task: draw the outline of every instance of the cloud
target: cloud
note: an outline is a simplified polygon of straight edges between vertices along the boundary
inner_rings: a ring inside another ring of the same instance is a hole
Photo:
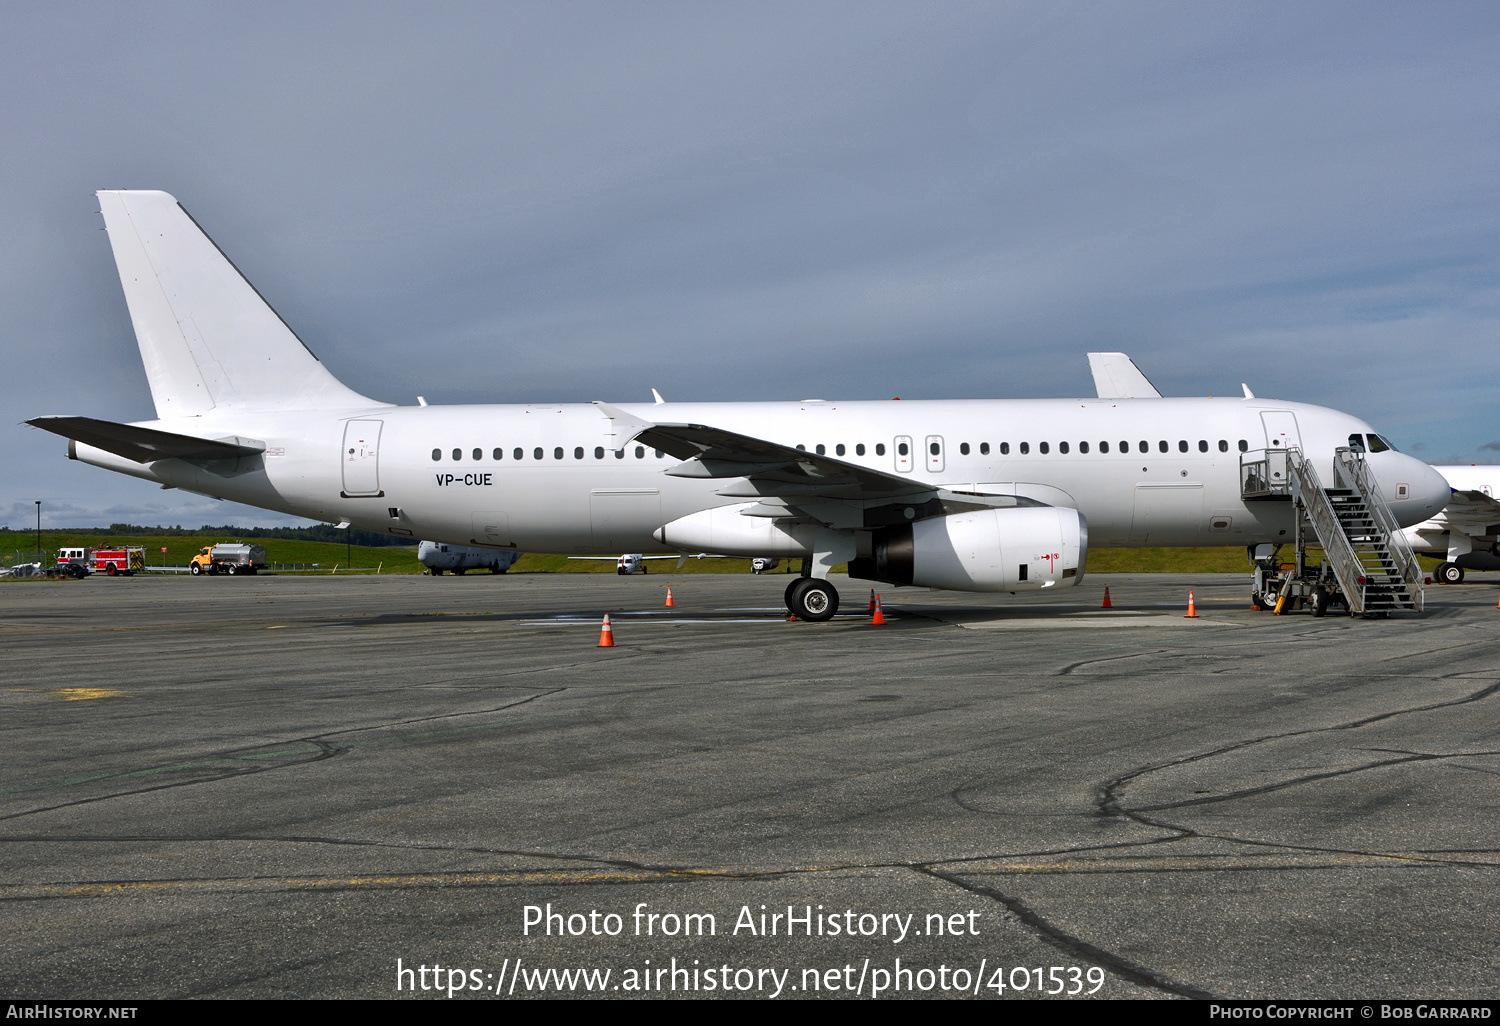
[[[43,412],[149,419],[151,403],[92,190],[116,186],[172,190],[336,374],[364,393],[404,402],[641,400],[654,385],[675,399],[1089,395],[1088,349],[1127,350],[1166,394],[1233,394],[1248,380],[1257,393],[1330,405],[1369,419],[1398,443],[1460,453],[1499,429],[1492,341],[1500,327],[1500,207],[1493,202],[1500,135],[1473,129],[1500,120],[1493,70],[1500,14],[1487,8],[1306,5],[1264,13],[1214,5],[870,4],[497,6],[433,13],[420,8],[269,7],[83,16],[75,5],[18,8],[0,41],[0,127],[13,158],[0,166],[0,305],[11,417],[0,429],[0,512],[41,495],[93,519],[116,507],[176,522],[223,521],[210,501],[66,463],[56,439],[15,423]]]

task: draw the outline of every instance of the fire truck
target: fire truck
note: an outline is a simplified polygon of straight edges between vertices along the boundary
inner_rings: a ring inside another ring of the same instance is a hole
[[[103,573],[109,576],[130,575],[144,568],[144,547],[125,546],[109,548],[65,548],[58,551],[57,565],[70,564],[80,566],[88,573]]]

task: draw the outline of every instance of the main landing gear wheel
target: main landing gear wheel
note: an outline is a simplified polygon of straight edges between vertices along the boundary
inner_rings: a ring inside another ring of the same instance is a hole
[[[798,618],[813,622],[822,622],[832,619],[837,612],[839,604],[839,597],[835,588],[825,580],[802,578],[789,591],[789,607]]]
[[[1443,584],[1460,584],[1464,579],[1465,573],[1463,568],[1452,562],[1443,562],[1438,565],[1434,572],[1434,578]]]

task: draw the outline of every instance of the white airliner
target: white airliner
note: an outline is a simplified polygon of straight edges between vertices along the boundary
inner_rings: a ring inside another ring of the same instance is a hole
[[[1106,398],[939,401],[871,401],[393,406],[358,395],[334,378],[172,198],[163,192],[107,191],[98,194],[157,412],[158,419],[123,425],[84,417],[41,417],[28,422],[68,438],[71,458],[172,487],[362,529],[508,551],[609,553],[696,552],[803,560],[803,573],[787,587],[786,604],[802,620],[828,620],[839,606],[829,570],[847,561],[852,578],[962,590],[1018,592],[1073,586],[1083,575],[1088,547],[1253,545],[1288,541],[1294,529],[1291,503],[1241,501],[1240,456],[1248,451],[1299,445],[1325,480],[1331,480],[1334,449],[1374,430],[1358,418],[1318,406],[1249,398]],[[1448,502],[1449,485],[1428,465],[1390,449],[1369,455],[1369,465],[1403,527],[1433,517]]]
[[[471,569],[486,570],[493,574],[505,574],[523,553],[517,552],[423,540],[418,547],[418,560],[435,576],[440,576],[446,571],[460,576]]]
[[[1413,551],[1443,559],[1434,572],[1435,580],[1454,585],[1463,581],[1465,569],[1486,571],[1500,569],[1500,503],[1494,496],[1500,488],[1500,466],[1438,466],[1433,468],[1446,479],[1452,490],[1448,504],[1438,515],[1404,531]]]
[[[614,559],[617,565],[616,572],[620,575],[630,575],[638,572],[645,574],[649,572],[647,564],[648,560],[660,560],[677,559],[680,563],[681,557],[670,555],[645,555],[641,553],[626,553],[617,557],[607,556],[573,556],[568,558],[575,560],[601,560]]]

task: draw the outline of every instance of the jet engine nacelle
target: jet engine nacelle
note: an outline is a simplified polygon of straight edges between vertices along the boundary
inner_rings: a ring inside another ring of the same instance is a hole
[[[850,577],[890,583],[969,591],[1021,591],[1075,585],[1083,576],[1087,550],[1087,527],[1085,517],[1075,509],[1052,507],[1025,507],[977,511],[938,517],[876,531],[872,536],[870,553],[849,562]]]

